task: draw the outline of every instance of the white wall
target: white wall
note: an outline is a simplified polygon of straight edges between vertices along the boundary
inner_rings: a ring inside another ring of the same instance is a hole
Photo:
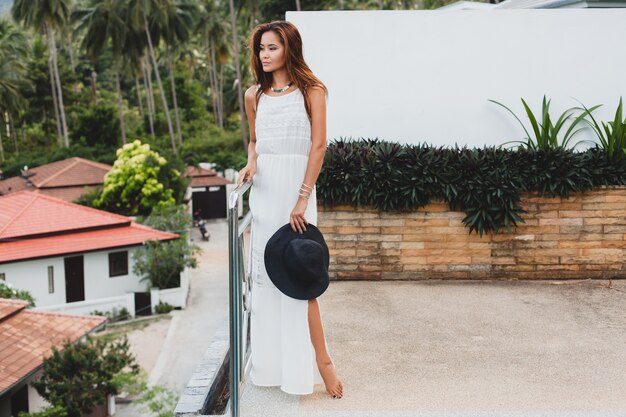
[[[33,413],[34,412],[39,412],[51,405],[44,398],[39,395],[35,388],[33,388],[29,383],[28,389],[29,412]],[[41,370],[38,374],[42,374]]]
[[[329,140],[341,137],[374,137],[404,143],[426,142],[441,145],[465,144],[479,146],[523,138],[523,131],[516,120],[504,109],[486,100],[492,99],[505,103],[526,123],[520,96],[526,100],[535,113],[539,113],[543,94],[553,99],[551,105],[554,118],[567,108],[578,105],[573,96],[589,107],[595,104],[605,104],[593,114],[607,121],[612,119],[621,94],[626,95],[626,54],[620,46],[626,38],[626,9],[540,9],[535,10],[350,11],[286,12],[286,18],[297,26],[303,38],[305,59],[313,71],[329,88],[327,112],[327,135]]]
[[[146,291],[148,286],[146,282],[140,282],[140,278],[132,272],[134,263],[132,254],[138,247],[84,253],[85,300],[91,300],[122,295],[130,291]],[[64,257],[47,258],[4,264],[0,264],[0,272],[6,273],[6,281],[16,288],[28,290],[34,296],[37,308],[66,303]],[[129,275],[109,277],[108,253],[128,249],[129,263]],[[48,290],[48,266],[54,266],[54,293],[50,294]]]

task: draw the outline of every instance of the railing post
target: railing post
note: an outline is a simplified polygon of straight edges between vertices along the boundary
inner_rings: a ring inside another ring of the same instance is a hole
[[[239,198],[251,187],[251,182],[244,182],[229,194],[228,209],[229,241],[229,298],[230,348],[229,352],[230,360],[229,374],[231,417],[239,417],[240,382],[245,378],[245,352],[243,352],[242,333],[243,312],[242,305],[242,279],[244,271],[242,250],[243,246],[243,239],[242,234],[246,227],[247,223],[244,218],[241,232],[239,226],[238,206]],[[250,220],[250,212],[245,219]]]

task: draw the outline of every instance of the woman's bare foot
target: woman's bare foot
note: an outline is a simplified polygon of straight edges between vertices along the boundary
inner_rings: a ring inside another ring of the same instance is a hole
[[[342,382],[337,375],[336,370],[332,362],[329,358],[324,360],[317,360],[317,364],[321,375],[324,381],[325,386],[328,393],[332,396],[338,398],[342,398],[343,394],[343,387]]]

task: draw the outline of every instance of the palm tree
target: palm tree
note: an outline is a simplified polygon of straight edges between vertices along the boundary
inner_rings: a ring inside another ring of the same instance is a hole
[[[59,74],[54,31],[62,29],[67,24],[70,14],[70,0],[14,0],[11,11],[14,21],[23,23],[26,26],[45,33],[48,42],[50,74],[53,94],[53,101],[58,108],[56,110],[60,116],[61,122],[61,128],[57,127],[57,131],[62,133],[62,139],[59,135],[59,141],[61,145],[69,146],[68,132],[65,114],[61,84]]]
[[[129,17],[132,27],[137,30],[143,29],[145,31],[148,47],[149,55],[151,59],[163,103],[165,113],[173,152],[178,156],[178,152],[169,109],[158,68],[158,64],[156,59],[155,48],[151,31],[158,32],[168,21],[167,13],[169,10],[167,3],[172,0],[130,0],[129,9]]]
[[[203,10],[197,26],[197,30],[200,35],[202,43],[207,54],[209,76],[208,77],[211,92],[214,116],[217,125],[224,128],[223,85],[223,66],[229,62],[231,54],[229,35],[229,26],[218,5],[214,0],[205,1]]]
[[[246,151],[248,147],[247,130],[244,109],[242,82],[240,63],[239,45],[237,28],[236,23],[234,0],[229,0],[230,13],[232,33],[232,40],[234,47],[234,55],[235,59],[237,92],[238,98],[240,116],[242,139],[244,148]]]
[[[172,55],[175,55],[178,47],[189,40],[195,25],[195,18],[199,13],[200,10],[195,0],[170,0],[163,3],[169,9],[164,13],[164,17],[168,20],[161,26],[161,32],[165,43],[170,47],[166,57],[175,116],[176,128],[177,130],[178,142],[182,147],[182,138],[180,118],[178,108],[175,85]]]
[[[10,21],[4,19],[0,21],[0,113],[8,128],[6,129],[14,139],[14,146],[17,154],[18,148],[16,137],[12,127],[12,115],[19,113],[23,108],[24,102],[20,90],[22,86],[22,77],[24,69],[24,59],[27,53],[27,40],[23,33],[14,26]],[[1,136],[0,139],[0,161],[4,161],[4,149]]]
[[[122,144],[126,144],[126,136],[123,109],[123,100],[120,82],[120,65],[126,40],[127,26],[125,19],[127,13],[124,7],[124,2],[120,0],[90,0],[87,7],[76,10],[71,18],[78,22],[79,29],[85,31],[82,45],[94,64],[98,60],[109,40],[111,45],[115,72],[118,112],[120,124]]]

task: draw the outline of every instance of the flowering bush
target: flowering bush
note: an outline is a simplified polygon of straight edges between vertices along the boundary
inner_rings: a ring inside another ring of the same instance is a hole
[[[133,142],[127,144],[116,151],[117,157],[110,172],[106,175],[101,194],[92,202],[95,207],[125,215],[147,215],[156,207],[165,207],[174,205],[180,192],[185,186],[183,177],[179,171],[169,166],[168,161],[150,148],[149,144],[142,144],[138,139]]]

